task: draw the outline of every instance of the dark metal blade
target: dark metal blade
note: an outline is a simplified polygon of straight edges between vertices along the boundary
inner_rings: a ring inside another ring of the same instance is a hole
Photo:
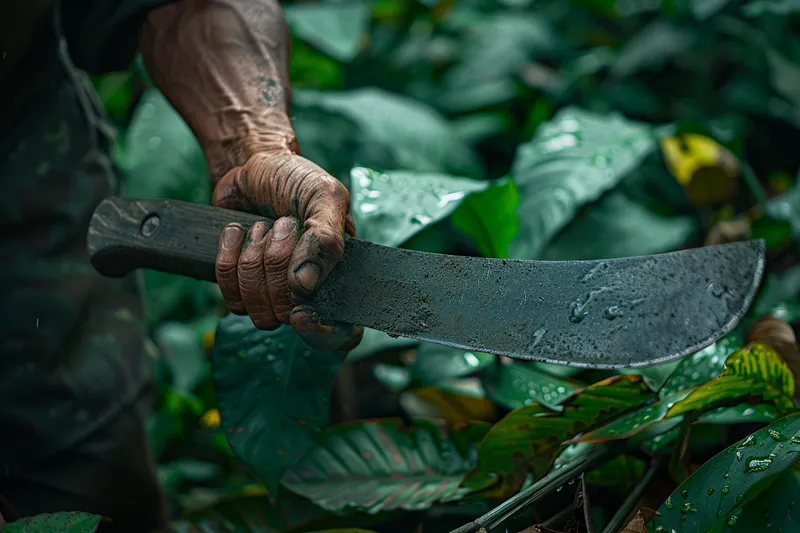
[[[313,302],[322,317],[352,323],[402,336],[518,358],[591,368],[639,367],[662,363],[702,349],[732,330],[752,303],[764,269],[765,242],[757,240],[641,257],[593,261],[522,261],[440,255],[386,247],[352,239],[346,247],[345,256]]]

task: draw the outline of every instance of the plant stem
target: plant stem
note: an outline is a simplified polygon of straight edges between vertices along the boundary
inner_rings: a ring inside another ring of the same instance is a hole
[[[552,471],[538,481],[477,519],[454,530],[449,533],[473,533],[482,529],[490,531],[514,516],[526,507],[536,502],[563,484],[598,465],[607,458],[611,456],[611,449],[605,446],[598,446],[582,457],[557,470]]]
[[[640,499],[644,491],[649,484],[661,464],[659,459],[654,459],[651,463],[649,468],[640,482],[636,485],[631,493],[625,500],[610,520],[607,526],[604,528],[603,533],[616,533],[623,525],[624,520],[630,513]]]

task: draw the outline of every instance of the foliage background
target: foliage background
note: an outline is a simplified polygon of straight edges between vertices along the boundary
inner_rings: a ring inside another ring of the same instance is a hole
[[[758,451],[768,468],[747,471],[751,456],[729,465],[736,482],[729,506],[698,502],[720,497],[729,482],[688,475],[710,458],[718,470],[720,452],[776,418],[788,447],[795,442],[793,342],[782,345],[773,335],[724,361],[747,341],[755,320],[767,314],[797,326],[800,308],[800,273],[796,243],[800,237],[800,2],[792,0],[378,0],[283,3],[292,33],[293,121],[302,152],[350,186],[360,237],[390,245],[446,253],[539,259],[593,259],[657,253],[747,236],[768,239],[769,267],[759,298],[736,333],[683,362],[622,374],[509,361],[371,332],[341,366],[341,354],[311,353],[286,330],[260,334],[244,319],[224,318],[215,285],[153,272],[144,273],[154,354],[159,368],[159,398],[149,426],[161,477],[176,517],[176,531],[281,531],[365,526],[380,531],[448,531],[480,516],[561,465],[572,479],[537,484],[522,513],[498,526],[514,532],[539,523],[565,531],[618,530],[640,506],[661,510],[648,527],[759,530],[768,525],[787,532],[797,519],[791,511],[800,488],[791,458],[769,470],[792,450]],[[129,70],[93,80],[118,130],[117,156],[128,195],[209,202],[206,164],[194,138],[137,63]],[[612,462],[583,464],[589,447],[624,443]],[[576,485],[591,503],[592,526],[570,517]],[[577,435],[590,443],[562,446]]]

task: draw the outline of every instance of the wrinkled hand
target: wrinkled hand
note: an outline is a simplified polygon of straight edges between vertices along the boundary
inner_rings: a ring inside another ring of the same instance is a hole
[[[300,302],[309,300],[343,255],[345,231],[354,237],[355,229],[352,217],[348,215],[350,200],[348,191],[340,182],[310,161],[298,155],[285,151],[277,153],[254,153],[246,163],[227,172],[215,188],[212,202],[215,206],[255,213],[276,220],[271,229],[263,222],[256,222],[248,233],[239,223],[228,224],[220,236],[216,265],[217,280],[226,304],[232,313],[249,315],[256,327],[263,330],[274,330],[282,324],[290,324],[306,343],[315,348],[327,350],[350,350],[360,342],[364,330],[348,324],[321,324],[313,308]]]

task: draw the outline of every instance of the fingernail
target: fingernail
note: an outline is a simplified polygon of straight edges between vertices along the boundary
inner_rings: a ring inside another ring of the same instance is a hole
[[[251,243],[257,243],[261,241],[265,236],[267,232],[265,226],[263,222],[259,221],[254,224],[251,230],[250,237]]]
[[[222,239],[222,247],[226,249],[231,249],[235,247],[238,243],[241,238],[242,233],[242,229],[237,226],[229,226],[224,229]]]
[[[291,218],[285,217],[277,220],[272,228],[273,240],[282,240],[286,238],[290,235],[294,233],[295,229],[295,222]]]
[[[320,270],[318,266],[311,262],[305,262],[294,271],[298,282],[303,288],[305,290],[310,293],[314,291],[319,281],[320,274]]]

